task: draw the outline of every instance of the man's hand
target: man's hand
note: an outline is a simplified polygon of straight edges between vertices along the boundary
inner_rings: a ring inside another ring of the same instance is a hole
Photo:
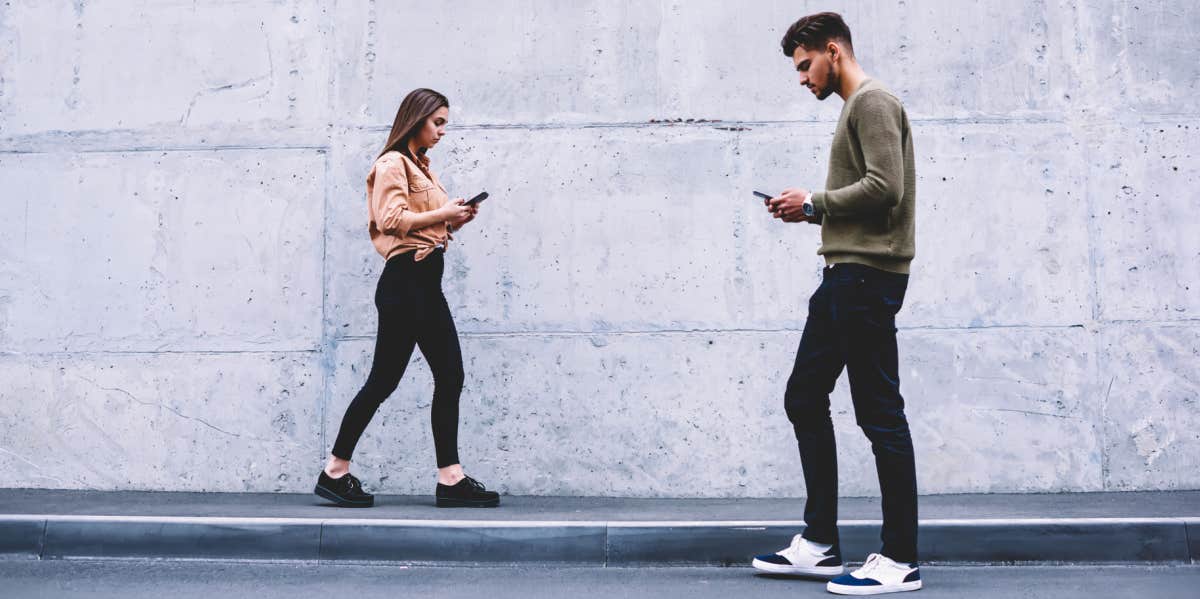
[[[768,208],[774,217],[789,223],[806,222],[810,219],[805,215],[803,208],[805,200],[809,193],[807,189],[795,188],[785,189],[779,196],[766,201]]]

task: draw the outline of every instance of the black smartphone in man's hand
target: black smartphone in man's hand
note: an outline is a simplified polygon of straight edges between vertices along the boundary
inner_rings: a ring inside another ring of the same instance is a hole
[[[474,206],[479,203],[488,198],[489,196],[488,192],[484,191],[468,200],[465,203],[466,206]]]
[[[764,200],[764,201],[769,200],[774,196],[757,191],[753,191],[752,193],[756,196]]]

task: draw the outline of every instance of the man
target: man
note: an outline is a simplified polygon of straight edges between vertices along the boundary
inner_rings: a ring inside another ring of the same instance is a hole
[[[825,12],[804,17],[791,26],[782,40],[783,53],[793,59],[800,83],[821,101],[835,93],[845,101],[833,139],[825,192],[793,187],[766,202],[773,216],[785,222],[820,224],[825,266],[822,283],[810,300],[808,317],[785,394],[785,407],[797,438],[808,496],[804,516],[807,528],[785,550],[755,558],[752,565],[768,572],[833,578],[826,587],[832,593],[864,595],[921,589],[917,558],[917,497],[913,448],[899,387],[895,318],[902,305],[914,252],[915,174],[910,125],[900,101],[879,82],[868,77],[856,61],[848,27],[838,14]],[[844,367],[848,372],[856,420],[871,442],[882,496],[883,526],[881,552],[869,555],[861,569],[844,575],[837,526],[837,459],[828,397]]]

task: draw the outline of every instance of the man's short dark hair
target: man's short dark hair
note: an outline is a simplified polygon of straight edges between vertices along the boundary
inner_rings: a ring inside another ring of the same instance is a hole
[[[854,56],[850,30],[840,15],[833,12],[822,12],[803,17],[797,21],[788,29],[781,42],[783,52],[787,57],[792,57],[798,47],[803,47],[807,50],[821,49],[831,41],[839,41],[850,57]]]

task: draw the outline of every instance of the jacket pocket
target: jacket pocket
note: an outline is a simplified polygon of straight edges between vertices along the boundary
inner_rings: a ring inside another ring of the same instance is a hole
[[[410,192],[415,193],[426,191],[433,187],[432,181],[425,179],[410,179],[409,184]]]

